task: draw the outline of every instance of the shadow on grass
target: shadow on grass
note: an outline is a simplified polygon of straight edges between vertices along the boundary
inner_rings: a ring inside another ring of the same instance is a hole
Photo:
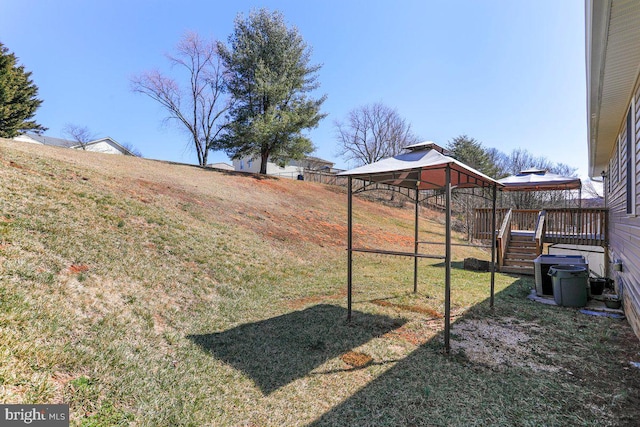
[[[189,339],[217,358],[231,365],[251,378],[264,394],[268,394],[289,383],[308,374],[315,368],[327,361],[339,356],[352,349],[402,326],[407,320],[359,312],[354,312],[351,323],[346,321],[346,309],[334,305],[321,304],[299,311],[255,323],[245,324],[223,332],[188,336]]]
[[[527,345],[537,350],[522,359],[513,359],[493,365],[469,359],[466,352],[458,349],[447,355],[443,352],[443,335],[438,334],[355,393],[308,425],[312,427],[327,426],[492,426],[496,425],[527,426],[543,425],[564,426],[585,426],[618,425],[614,421],[624,419],[620,426],[633,419],[634,403],[640,394],[640,383],[631,378],[625,385],[628,395],[619,396],[620,378],[615,378],[607,383],[601,380],[587,381],[594,374],[588,374],[591,364],[582,359],[572,363],[564,354],[577,357],[575,346],[579,346],[584,354],[592,355],[598,360],[603,354],[615,360],[620,357],[620,349],[603,348],[597,333],[589,339],[573,330],[594,331],[594,323],[604,330],[618,323],[578,314],[576,310],[559,308],[532,303],[526,299],[531,285],[529,280],[520,279],[496,295],[495,308],[490,308],[486,300],[470,309],[460,320],[492,325],[507,325],[495,332],[511,329],[527,332],[534,321],[542,333],[531,332],[526,341],[505,347],[497,336],[487,335],[488,353],[499,360],[503,350],[517,354],[518,348]],[[608,368],[601,364],[595,368],[603,371],[621,371],[614,361]],[[528,364],[532,361],[543,367],[551,365],[553,369],[534,369]],[[452,343],[468,340],[452,333]],[[618,404],[615,399],[625,400]]]

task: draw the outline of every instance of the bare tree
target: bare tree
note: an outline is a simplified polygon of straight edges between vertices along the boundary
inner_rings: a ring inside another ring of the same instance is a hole
[[[218,137],[225,126],[224,117],[229,105],[224,98],[224,68],[220,59],[215,41],[205,42],[195,33],[187,33],[177,45],[175,56],[166,55],[172,66],[177,66],[188,73],[189,87],[184,91],[175,79],[164,75],[158,71],[147,71],[132,79],[132,91],[146,95],[160,103],[168,112],[167,120],[175,120],[180,123],[190,136],[190,143],[197,153],[199,165],[206,166],[209,150],[217,149]]]
[[[75,125],[76,124],[66,123],[62,130],[62,134],[78,145],[85,151],[88,143],[96,139],[96,135],[90,131],[88,127]]]
[[[126,142],[122,144],[121,145],[132,155],[136,157],[144,157],[141,151],[136,148],[133,144]],[[124,154],[128,155],[127,153]]]
[[[381,103],[370,104],[355,109],[350,112],[345,122],[335,121],[336,136],[339,144],[339,152],[346,160],[354,162],[359,165],[373,163],[383,158],[399,154],[405,146],[418,142],[418,138],[412,133],[410,125],[399,115],[397,111]]]
[[[604,206],[604,199],[602,185],[603,185],[602,181],[598,181],[590,179],[583,181],[582,191],[583,199],[587,199],[590,205],[599,206]]]

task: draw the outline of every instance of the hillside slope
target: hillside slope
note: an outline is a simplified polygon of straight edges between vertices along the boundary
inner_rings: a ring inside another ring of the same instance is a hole
[[[189,424],[238,425],[269,413],[270,407],[285,408],[287,400],[259,393],[252,382],[218,358],[208,357],[197,337],[317,307],[341,307],[345,302],[346,195],[343,190],[305,182],[221,172],[142,159],[46,147],[0,140],[0,401],[5,402],[70,402],[74,423],[93,420],[102,426],[136,421],[137,425],[170,425]],[[358,246],[411,250],[413,212],[357,199],[355,203],[355,239]],[[372,299],[397,294],[398,290],[409,291],[412,261],[362,255],[356,281],[370,287],[360,291],[361,298]],[[430,240],[444,239],[441,223],[423,217],[421,231]],[[318,314],[330,316],[328,325],[343,325],[343,313],[330,310]],[[245,411],[235,411],[228,401],[253,402]],[[456,257],[487,255],[474,249],[460,249]],[[321,408],[302,408],[312,418],[322,413]],[[358,341],[353,335],[363,331],[351,331],[343,339]],[[435,298],[430,312],[439,310],[440,299]],[[398,327],[394,319],[380,328]],[[423,250],[442,253],[436,245]],[[460,299],[459,308],[473,304]],[[340,397],[325,396],[327,403]],[[238,384],[230,392],[229,383]]]

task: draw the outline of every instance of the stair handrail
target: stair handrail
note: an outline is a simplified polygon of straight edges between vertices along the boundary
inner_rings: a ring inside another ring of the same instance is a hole
[[[536,254],[538,256],[542,255],[543,249],[544,241],[546,226],[546,215],[547,213],[545,209],[539,212],[536,224],[535,232]]]
[[[503,220],[502,224],[498,233],[497,240],[497,244],[498,252],[497,256],[498,260],[498,266],[501,267],[504,265],[504,257],[508,243],[511,237],[511,231],[512,209],[509,209]]]

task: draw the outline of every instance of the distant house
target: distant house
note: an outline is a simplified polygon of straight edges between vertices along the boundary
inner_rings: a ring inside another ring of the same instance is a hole
[[[625,313],[636,334],[640,337],[640,167],[640,154],[640,0],[586,0],[587,97],[589,142],[589,176],[603,179],[606,205],[609,216],[608,227],[609,235],[608,258],[612,261],[606,266],[610,276],[615,282],[616,290],[622,295]]]
[[[301,160],[292,160],[286,166],[281,167],[274,163],[268,162],[266,171],[267,175],[278,176],[295,179],[299,176],[303,176],[305,170],[331,173],[335,172],[334,167],[334,163],[317,157],[308,156]],[[261,164],[259,159],[248,157],[233,161],[233,166],[235,171],[254,173],[259,173]]]
[[[14,140],[18,141],[74,149],[113,154],[128,155],[135,156],[135,154],[111,138],[107,137],[101,138],[82,144],[76,141],[69,140],[30,133],[28,133],[15,137]]]
[[[235,170],[233,166],[228,164],[224,162],[219,162],[217,163],[212,163],[207,165],[207,167],[220,170],[229,171],[233,171]]]

